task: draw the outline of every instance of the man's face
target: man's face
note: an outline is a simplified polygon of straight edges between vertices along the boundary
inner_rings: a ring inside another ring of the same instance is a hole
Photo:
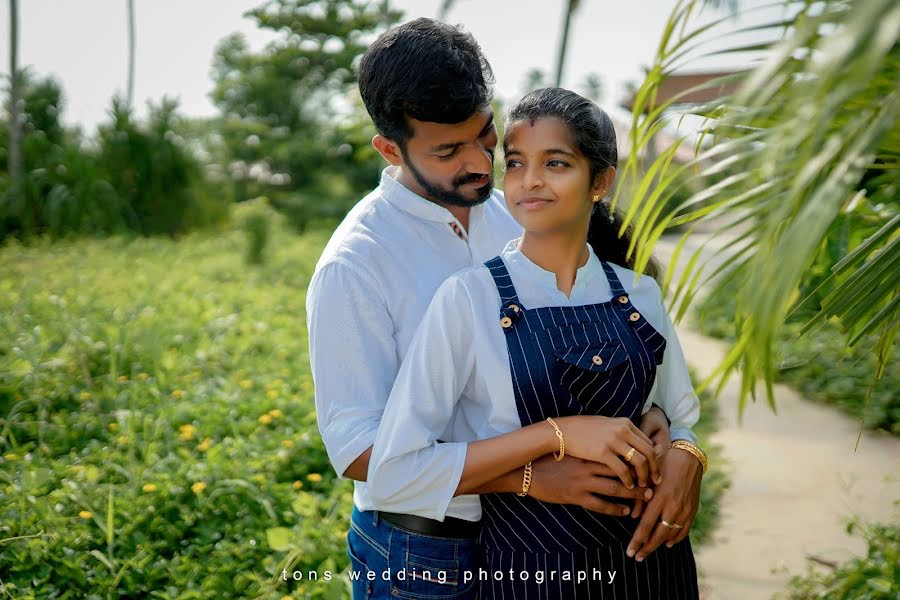
[[[493,111],[488,107],[473,114],[469,119],[457,124],[444,124],[408,119],[413,133],[401,151],[404,163],[403,168],[411,174],[416,185],[408,185],[413,191],[442,205],[469,207],[482,203],[488,198],[493,187],[493,157],[498,138],[493,122]]]

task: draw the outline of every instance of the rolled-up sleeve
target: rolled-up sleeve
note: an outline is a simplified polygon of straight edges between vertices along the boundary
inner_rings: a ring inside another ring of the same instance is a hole
[[[317,271],[310,284],[306,301],[310,362],[314,385],[318,426],[330,460],[336,472],[342,477],[348,466],[374,443],[377,430],[398,366],[393,322],[385,304],[383,295],[374,279],[357,268],[342,262],[330,262]]]
[[[671,424],[669,428],[671,440],[683,439],[696,443],[696,435],[691,428],[699,421],[700,409],[700,401],[693,387],[681,345],[674,326],[659,293],[658,309],[661,313],[659,333],[667,340],[663,363],[658,366],[656,379],[645,407],[649,408],[654,403],[662,408]]]
[[[460,280],[454,275],[439,288],[422,321],[401,366],[387,405],[376,439],[369,465],[368,484],[375,506],[380,510],[418,515],[443,521],[460,480],[466,459],[467,443],[441,442],[437,440],[452,418],[462,392],[474,369],[473,318],[470,298]]]

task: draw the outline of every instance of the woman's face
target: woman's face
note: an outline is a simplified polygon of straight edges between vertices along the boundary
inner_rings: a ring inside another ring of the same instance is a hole
[[[586,233],[593,206],[592,196],[605,192],[600,184],[592,185],[589,162],[576,147],[568,125],[556,118],[549,117],[535,120],[524,120],[513,123],[507,131],[504,145],[506,166],[504,185],[505,198],[509,211],[525,231],[536,233]]]

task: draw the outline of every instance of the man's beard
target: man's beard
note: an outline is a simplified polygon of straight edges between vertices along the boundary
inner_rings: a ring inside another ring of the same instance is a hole
[[[453,186],[452,190],[447,190],[428,181],[424,176],[411,162],[404,151],[403,156],[405,162],[404,165],[410,172],[429,197],[443,204],[461,207],[471,207],[483,203],[490,197],[493,187],[493,175],[490,173],[488,183],[481,187],[476,189],[477,197],[470,200],[458,191],[461,186],[481,178],[481,175],[470,174],[453,181]],[[491,158],[493,164],[493,154]]]

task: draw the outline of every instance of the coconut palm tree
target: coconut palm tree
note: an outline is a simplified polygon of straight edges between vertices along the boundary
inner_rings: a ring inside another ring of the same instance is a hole
[[[577,9],[579,4],[579,0],[567,0],[564,10],[558,53],[557,65],[555,75],[555,86],[560,88],[561,84],[567,51],[569,32],[572,16]]]
[[[133,108],[133,100],[135,61],[135,35],[134,12],[134,0],[128,0],[127,5],[128,27],[129,53],[127,95],[127,107]]]
[[[9,168],[12,197],[12,204],[16,205],[21,199],[21,193],[23,177],[22,154],[22,126],[21,81],[18,69],[18,5],[17,0],[10,0],[10,107],[9,140]],[[14,206],[12,210],[20,215],[22,211]]]
[[[772,35],[773,42],[723,50],[755,53],[758,67],[727,79],[740,82],[735,92],[713,102],[691,106],[688,111],[707,119],[699,142],[683,135],[678,143],[696,145],[696,160],[684,166],[672,161],[678,142],[642,165],[641,150],[666,123],[678,98],[661,101],[658,93],[668,74],[686,68],[712,38],[722,39],[730,18],[698,20],[705,3],[700,0],[679,0],[669,19],[655,59],[636,95],[630,150],[620,163],[622,182],[612,203],[629,198],[624,220],[635,229],[631,248],[640,269],[663,232],[672,225],[695,225],[716,218],[730,234],[722,250],[726,258],[716,269],[705,269],[698,250],[677,282],[673,268],[687,238],[680,241],[663,285],[673,291],[670,301],[680,319],[701,283],[713,276],[736,297],[736,342],[716,375],[721,385],[733,371],[741,374],[741,409],[763,381],[768,401],[775,408],[772,387],[776,366],[775,335],[788,318],[806,315],[805,332],[827,319],[838,322],[850,345],[875,336],[879,377],[893,350],[900,309],[900,7],[894,0],[829,0],[789,4],[788,17],[754,28]],[[840,247],[837,224],[849,214],[866,215],[867,238],[844,244],[825,281],[804,297],[800,287],[824,248]],[[670,199],[692,181],[707,184],[672,211]]]

